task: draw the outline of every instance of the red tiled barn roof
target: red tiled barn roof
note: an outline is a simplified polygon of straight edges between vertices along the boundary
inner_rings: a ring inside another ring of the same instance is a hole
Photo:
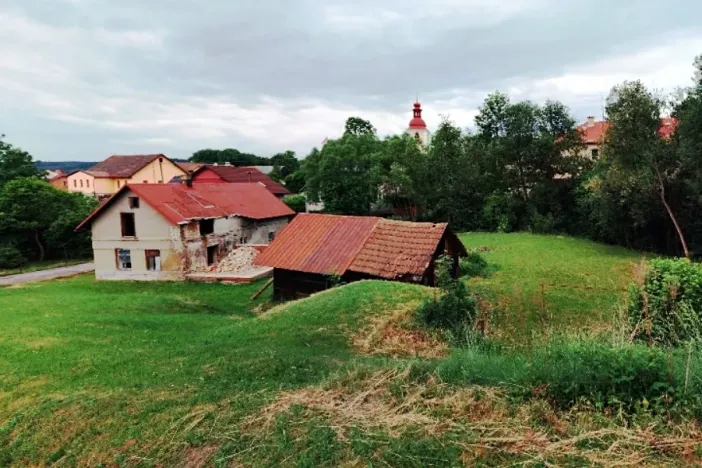
[[[215,218],[230,216],[239,216],[257,220],[291,216],[295,213],[281,201],[259,184],[245,184],[201,184],[190,188],[183,184],[129,184],[125,186],[98,208],[75,229],[77,230],[89,225],[108,205],[129,190],[139,197],[173,224],[186,223],[194,219]]]
[[[207,165],[206,168],[216,173],[224,181],[232,183],[247,183],[251,182],[263,184],[268,190],[277,195],[287,195],[292,193],[282,185],[275,181],[265,174],[253,167],[243,167],[220,165]],[[197,173],[193,181],[197,183]]]
[[[148,164],[159,158],[168,159],[164,154],[151,154],[149,155],[114,155],[99,163],[84,172],[99,178],[129,178]]]
[[[343,274],[348,270],[389,279],[393,279],[406,275],[423,275],[448,228],[446,224],[416,223],[386,220],[382,218],[308,214],[299,214],[276,238],[262,255],[258,256],[254,263],[282,269],[321,274]]]

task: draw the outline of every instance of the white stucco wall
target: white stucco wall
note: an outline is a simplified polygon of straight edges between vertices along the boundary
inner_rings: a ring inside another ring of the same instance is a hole
[[[130,209],[128,198],[134,195],[131,191],[127,191],[98,217],[92,224],[92,240],[95,263],[95,274],[97,279],[140,280],[169,280],[182,278],[179,230],[141,199],[139,208]],[[136,238],[122,238],[121,233],[120,213],[134,213]],[[147,271],[145,250],[159,250],[161,259],[161,271]],[[132,267],[129,271],[117,269],[116,249],[130,249]]]

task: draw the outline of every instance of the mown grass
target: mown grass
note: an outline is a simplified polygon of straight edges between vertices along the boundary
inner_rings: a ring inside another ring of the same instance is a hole
[[[482,254],[495,270],[488,278],[476,278],[471,281],[473,288],[483,295],[495,310],[494,332],[504,341],[520,344],[541,341],[552,333],[570,332],[596,332],[611,327],[615,309],[633,278],[644,255],[624,248],[599,244],[590,241],[560,236],[549,236],[520,233],[499,234],[493,233],[470,233],[459,236],[468,249],[486,248]]]
[[[516,399],[508,387],[536,380],[524,373],[524,358],[508,360],[457,349],[449,355],[428,352],[422,333],[400,333],[398,328],[412,323],[369,320],[372,315],[404,315],[431,291],[416,286],[386,282],[355,283],[262,312],[269,293],[253,302],[249,298],[261,285],[235,286],[181,283],[96,282],[86,275],[71,279],[0,289],[0,466],[242,466],[434,466],[526,464],[585,465],[611,461],[683,464],[695,459],[700,434],[694,422],[674,425],[661,417],[644,412],[635,421],[590,409],[578,412],[556,408],[537,392],[532,399]],[[462,236],[468,247],[490,247],[485,256],[498,270],[488,278],[471,280],[473,286],[503,310],[493,326],[493,337],[501,346],[549,335],[553,331],[605,327],[640,255],[577,240],[520,234],[500,235],[474,234]],[[539,317],[541,306],[530,297],[538,293],[544,281],[550,323],[543,325]],[[481,365],[500,382],[482,381],[466,373],[480,373]],[[509,380],[516,374],[528,376],[519,381]],[[374,331],[369,323],[387,328]]]
[[[53,260],[51,260],[30,262],[24,265],[20,268],[4,269],[0,269],[0,277],[31,272],[63,267],[68,266],[90,262],[92,259],[84,259]]]

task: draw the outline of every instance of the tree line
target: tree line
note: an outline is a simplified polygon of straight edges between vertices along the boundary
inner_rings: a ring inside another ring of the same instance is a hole
[[[380,138],[371,123],[356,117],[349,119],[342,137],[313,150],[301,164],[307,198],[324,203],[327,212],[358,215],[389,211],[404,219],[449,222],[458,230],[521,231],[570,234],[636,249],[690,257],[702,255],[702,58],[695,59],[693,85],[670,96],[660,96],[638,81],[623,83],[612,88],[606,107],[607,129],[597,157],[590,158],[576,123],[565,104],[551,100],[540,106],[529,101],[512,102],[506,94],[490,94],[478,111],[475,133],[462,130],[445,118],[425,149],[409,134]],[[668,115],[674,119],[674,132],[661,132],[661,118]]]
[[[3,135],[0,139],[0,268],[13,268],[18,267],[29,261],[55,259],[80,258],[89,256],[91,247],[89,233],[75,233],[73,228],[97,206],[97,202],[92,198],[76,193],[71,193],[55,188],[44,179],[44,171],[38,168],[30,154],[6,141]]]

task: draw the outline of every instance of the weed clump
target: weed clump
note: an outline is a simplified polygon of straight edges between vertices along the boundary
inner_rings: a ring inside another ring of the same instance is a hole
[[[465,257],[460,259],[459,264],[460,275],[471,278],[474,277],[486,277],[490,269],[488,263],[480,253],[472,251]]]

